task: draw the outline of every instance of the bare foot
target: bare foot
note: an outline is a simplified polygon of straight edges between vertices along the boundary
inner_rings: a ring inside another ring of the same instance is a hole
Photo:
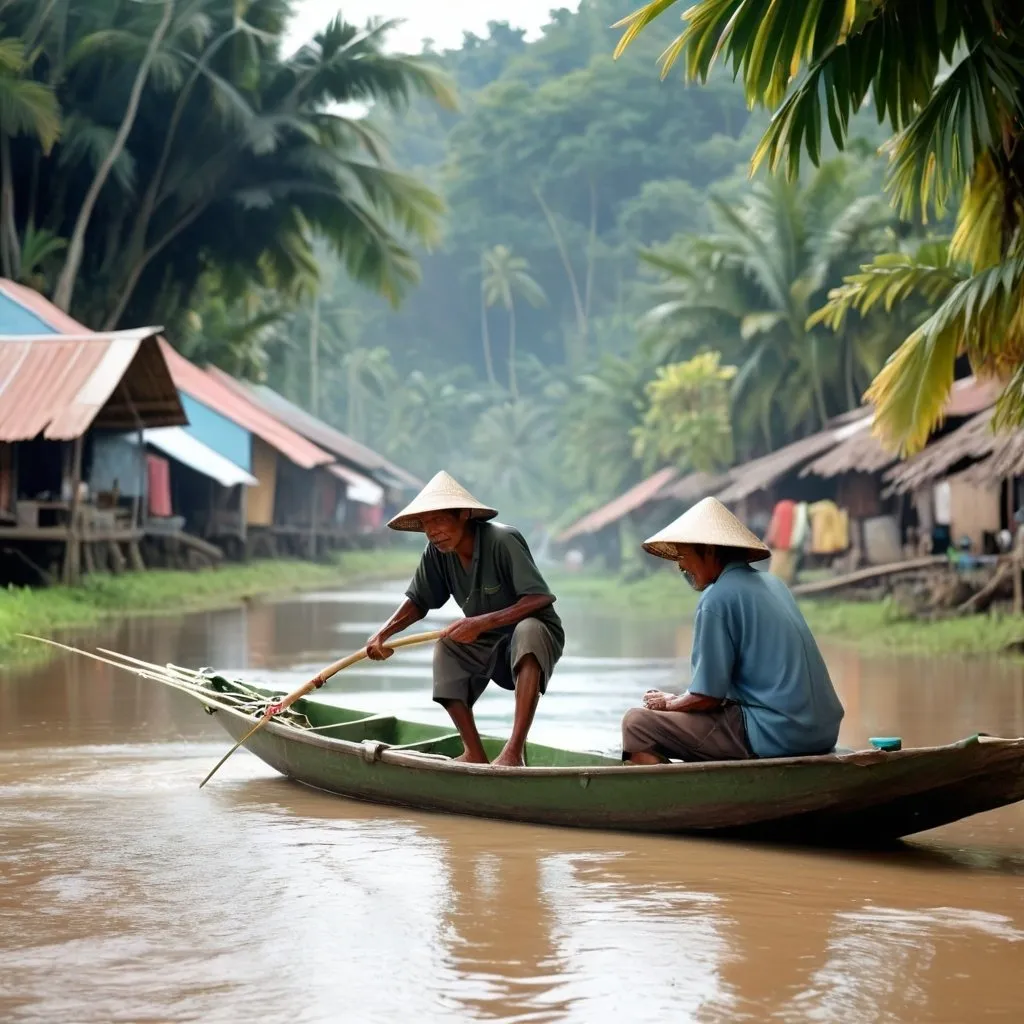
[[[481,764],[485,764],[489,763],[486,755],[474,755],[467,751],[465,751],[460,755],[452,759],[458,763]]]
[[[517,750],[512,750],[506,746],[492,763],[493,766],[502,767],[525,767],[525,761],[522,752]]]

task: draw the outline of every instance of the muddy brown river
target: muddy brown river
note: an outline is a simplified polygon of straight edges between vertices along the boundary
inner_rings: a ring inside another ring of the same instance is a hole
[[[0,1023],[65,1024],[424,1022],[840,1022],[844,1023],[1024,1021],[1024,804],[927,833],[887,853],[840,854],[703,840],[576,832],[377,808],[305,790],[242,751],[200,792],[198,782],[231,744],[218,725],[185,696],[79,659],[63,656],[42,669],[0,676]],[[385,586],[174,619],[139,620],[82,640],[159,662],[218,667],[289,688],[344,651],[356,649],[392,608],[399,588]],[[847,649],[825,649],[847,711],[841,743],[860,746],[870,734],[901,735],[908,746],[944,742],[976,732],[1024,735],[1024,668],[1001,662],[869,658]],[[562,745],[615,750],[621,713],[649,686],[668,688],[685,675],[687,623],[629,624],[567,607],[567,653],[541,705],[533,738]],[[429,698],[429,651],[411,649],[382,665],[357,666],[334,681],[325,696],[351,706],[443,722]],[[511,695],[491,688],[480,704],[482,728],[503,731],[511,723]]]

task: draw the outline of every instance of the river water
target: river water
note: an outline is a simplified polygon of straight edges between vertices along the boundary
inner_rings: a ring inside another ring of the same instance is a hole
[[[88,1024],[190,1022],[592,1022],[937,1022],[1024,1021],[1024,804],[925,834],[895,852],[843,855],[703,840],[576,832],[376,808],[305,790],[240,751],[202,792],[196,785],[230,744],[218,725],[185,696],[69,655],[38,670],[0,677],[0,1023]],[[341,653],[358,647],[399,598],[394,585],[180,618],[131,621],[101,636],[77,638],[162,663],[212,665],[289,688]],[[1024,735],[1024,670],[1001,662],[868,658],[844,649],[825,650],[848,712],[841,743],[861,746],[869,735],[901,735],[908,746],[944,742],[978,731]],[[568,606],[566,655],[540,708],[533,738],[567,746],[615,750],[621,713],[649,686],[673,688],[688,649],[687,623],[627,624]],[[326,696],[350,706],[443,722],[429,698],[429,651],[412,649],[381,665],[359,666],[336,678]],[[499,732],[511,723],[512,695],[492,688],[479,705],[482,728]]]

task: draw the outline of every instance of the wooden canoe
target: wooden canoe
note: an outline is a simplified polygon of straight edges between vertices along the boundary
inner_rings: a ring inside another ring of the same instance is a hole
[[[1024,799],[1024,740],[973,736],[945,746],[884,751],[872,749],[809,757],[635,767],[621,765],[619,758],[527,744],[528,767],[514,770],[462,764],[449,759],[461,752],[461,742],[452,730],[304,699],[292,707],[301,723],[274,718],[244,745],[276,771],[307,786],[351,798],[412,808],[549,825],[661,833],[719,835],[850,846],[884,843]],[[280,694],[212,675],[203,677],[202,687],[190,690],[237,741],[250,730],[259,711],[250,703],[255,696],[267,702]],[[503,747],[500,739],[485,737],[484,747],[492,758]]]

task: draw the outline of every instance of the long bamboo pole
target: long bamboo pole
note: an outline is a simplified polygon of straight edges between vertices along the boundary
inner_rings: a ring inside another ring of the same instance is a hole
[[[214,767],[199,785],[201,789],[228,759],[274,716],[283,712],[295,702],[314,690],[324,685],[326,681],[339,672],[367,658],[367,652],[365,647],[328,666],[301,687],[289,694],[280,701],[270,704],[263,716],[227,753]],[[443,629],[387,641],[385,647],[393,649],[436,641],[444,635]]]

